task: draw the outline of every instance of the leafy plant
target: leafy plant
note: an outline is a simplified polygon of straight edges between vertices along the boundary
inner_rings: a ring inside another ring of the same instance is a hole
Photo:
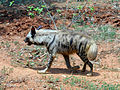
[[[31,13],[27,14],[33,18],[35,17],[35,14],[30,12]]]
[[[37,8],[32,9],[38,12],[39,15],[43,10],[43,8],[35,7]]]
[[[95,10],[94,7],[89,6],[90,10],[93,12]]]
[[[118,2],[120,0],[111,0],[112,4],[114,2]]]
[[[46,8],[46,5],[41,5],[42,8]]]
[[[81,5],[77,7],[77,9],[82,10],[83,6],[82,7]]]
[[[15,1],[16,0],[14,0],[10,2],[9,6],[12,6]]]
[[[29,8],[26,10],[30,13],[28,15],[32,17],[33,19],[35,16],[36,15],[40,15],[43,10],[46,6],[45,5],[41,5],[41,8],[37,7],[30,6],[26,7]],[[35,10],[36,13],[34,13]]]
[[[26,7],[28,8],[27,11],[33,11],[31,10],[35,7],[31,6]]]
[[[57,9],[57,13],[61,13],[61,10],[59,9]]]
[[[77,13],[73,13],[74,18],[76,15],[77,17]]]

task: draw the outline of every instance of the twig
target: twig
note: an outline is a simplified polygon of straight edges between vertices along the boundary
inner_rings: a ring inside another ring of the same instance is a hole
[[[71,23],[67,26],[67,30],[69,26],[70,27],[74,22],[75,21],[73,17]],[[84,8],[87,4],[87,2],[86,2],[82,9],[84,9]],[[82,13],[81,16],[83,15]]]
[[[63,23],[65,26],[67,14],[69,2],[71,0],[67,0],[66,3],[66,7],[65,18]],[[65,29],[67,29],[66,25],[64,28]]]
[[[56,24],[53,19],[52,14],[51,16],[50,12],[47,7],[46,8],[47,10],[47,12],[49,12],[50,17],[53,22],[55,29],[58,30]],[[42,0],[45,5],[45,6],[47,6],[47,5],[44,0]]]

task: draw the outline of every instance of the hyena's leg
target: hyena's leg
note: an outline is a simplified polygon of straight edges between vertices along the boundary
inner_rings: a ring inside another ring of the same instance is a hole
[[[89,61],[87,61],[88,66],[89,64],[90,69],[90,73],[86,74],[89,75],[93,75],[93,64]]]
[[[86,70],[86,64],[88,63],[84,62],[84,65],[82,69],[82,72],[85,72]]]
[[[79,66],[74,66],[73,68],[70,64],[69,57],[69,55],[63,55],[64,59],[65,59],[67,68],[71,70],[76,70],[80,68]]]
[[[93,71],[93,65],[88,59],[86,54],[82,53],[82,55],[78,53],[77,55],[81,58],[84,63],[84,65],[82,69],[82,72],[85,72],[86,70],[86,66],[87,64],[90,68],[90,73],[86,75],[92,75]]]
[[[44,73],[48,72],[50,68],[55,57],[56,56],[54,56],[50,54],[50,59],[49,57],[48,63],[45,69],[43,70],[39,70],[38,73]]]
[[[68,69],[71,69],[71,67],[69,59],[69,55],[63,55],[64,59],[65,59],[66,65]]]

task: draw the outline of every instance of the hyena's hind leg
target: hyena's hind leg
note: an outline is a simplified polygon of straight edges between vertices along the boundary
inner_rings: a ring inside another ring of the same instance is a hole
[[[85,72],[86,70],[86,66],[87,64],[90,68],[90,73],[86,74],[89,75],[93,75],[93,65],[88,59],[86,54],[82,53],[82,55],[78,53],[77,55],[79,56],[84,63],[84,65],[82,69],[82,72]]]
[[[45,69],[43,70],[38,70],[38,74],[39,72],[40,74],[48,72],[50,68],[55,57],[56,56],[54,56],[50,54],[50,59],[49,57],[48,63]]]
[[[69,55],[63,55],[64,58],[66,63],[67,68],[71,70],[77,70],[81,67],[78,66],[74,66],[73,68],[70,64]]]

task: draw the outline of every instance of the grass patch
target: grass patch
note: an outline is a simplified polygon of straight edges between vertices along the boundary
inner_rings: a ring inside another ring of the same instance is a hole
[[[107,25],[103,26],[99,26],[96,30],[97,34],[95,33],[93,37],[96,41],[97,40],[104,41],[102,40],[107,41],[114,41],[116,37],[116,35],[117,35],[115,30],[117,30],[111,26]]]
[[[10,67],[6,68],[5,65],[2,70],[1,68],[1,74],[4,75],[8,75],[13,72],[13,68],[8,68]]]
[[[117,28],[115,28],[109,25],[106,25],[102,26],[104,25],[99,26],[93,25],[95,24],[89,25],[79,26],[76,22],[72,27],[77,31],[83,32],[81,31],[83,31],[87,33],[88,35],[93,37],[93,39],[100,42],[101,41],[107,41],[111,42],[117,39],[119,39],[120,35],[116,33]]]
[[[24,47],[20,50],[19,50],[16,52],[11,52],[10,55],[12,55],[12,60],[13,58],[12,62],[13,60],[12,64],[16,64],[15,63],[22,66],[33,67],[31,68],[38,66],[42,66],[46,65],[48,57],[48,55],[46,51],[46,48],[45,48],[38,46],[34,46],[33,48],[29,47]]]
[[[30,46],[25,46],[20,44],[19,41],[11,41],[13,42],[9,41],[4,41],[6,42],[1,42],[0,45],[1,46],[0,49],[3,50],[7,50],[8,55],[12,56],[11,57],[11,65],[15,66],[15,67],[19,66],[26,67],[31,67],[33,68],[38,66],[42,66],[46,65],[46,64],[48,60],[48,54],[46,48],[42,46],[34,46],[36,45],[29,47]]]
[[[105,82],[104,82],[101,84],[95,84],[92,82],[85,79],[87,78],[80,78],[73,76],[69,76],[71,77],[67,77],[63,79],[63,83],[66,84],[68,84],[73,87],[74,86],[79,87],[83,89],[92,90],[119,90],[120,88],[120,84],[114,84],[116,85],[108,84]]]
[[[120,64],[120,56],[118,56],[118,61]]]
[[[59,82],[59,77],[55,78],[52,76],[48,76],[48,78],[47,82],[50,83],[54,83]]]
[[[5,90],[5,85],[2,83],[6,82],[7,78],[8,78],[9,74],[13,72],[13,68],[6,67],[4,66],[0,71],[0,90]]]
[[[51,75],[51,76],[46,77],[45,82],[46,80],[46,85],[44,85],[50,89],[53,89],[54,87],[55,90],[59,88],[60,90],[70,87],[71,89],[75,88],[74,89],[76,88],[76,90],[80,90],[78,89],[85,90],[119,90],[120,88],[120,84],[116,84],[112,85],[114,84],[109,84],[103,81],[104,82],[100,81],[99,82],[95,84],[94,81],[90,81],[83,77],[81,78],[74,76],[68,76],[62,79],[61,78],[59,79],[58,77],[56,78]]]

